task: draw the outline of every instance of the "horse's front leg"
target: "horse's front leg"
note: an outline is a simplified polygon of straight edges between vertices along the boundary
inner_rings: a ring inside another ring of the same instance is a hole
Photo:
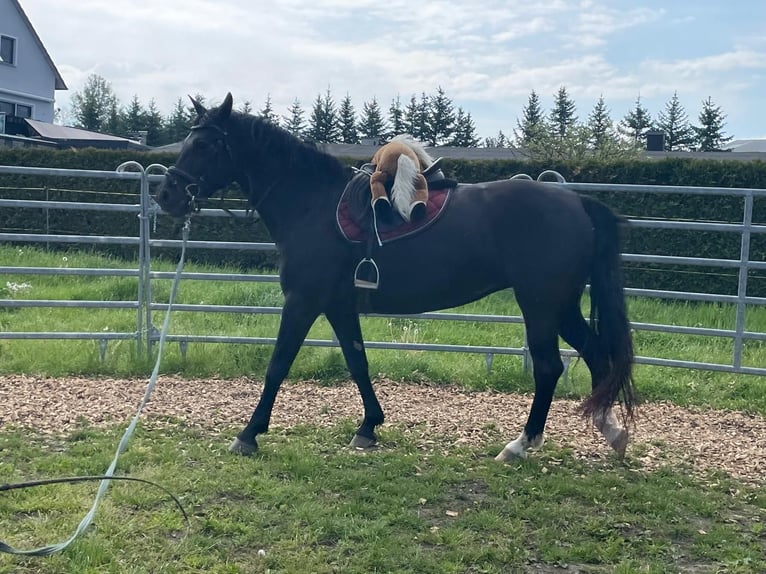
[[[364,411],[364,417],[361,424],[351,442],[351,446],[365,448],[375,446],[377,439],[374,428],[384,422],[384,415],[372,385],[369,375],[369,369],[363,341],[358,313],[346,303],[340,303],[324,313],[335,332],[351,375],[359,390],[362,400]],[[354,301],[352,296],[344,301]]]
[[[233,453],[249,455],[255,452],[258,448],[256,436],[267,432],[273,407],[278,391],[310,329],[319,314],[307,301],[295,296],[287,296],[283,309],[277,340],[266,372],[262,394],[248,424],[232,443],[229,449]]]

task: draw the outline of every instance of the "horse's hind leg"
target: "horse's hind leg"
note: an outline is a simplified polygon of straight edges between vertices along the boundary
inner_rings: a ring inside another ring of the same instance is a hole
[[[561,317],[560,332],[563,339],[578,352],[585,362],[591,374],[593,389],[608,375],[609,369],[608,361],[595,334],[585,320],[581,312],[578,298],[576,302],[566,308]],[[629,437],[627,430],[622,426],[611,409],[602,417],[594,417],[593,423],[604,436],[607,442],[620,456],[624,455],[628,443]]]
[[[527,335],[530,353],[533,361],[533,375],[535,383],[535,393],[526,425],[518,438],[508,443],[495,460],[505,461],[517,458],[525,458],[527,450],[540,448],[544,441],[544,429],[557,381],[563,372],[563,364],[559,354],[557,325],[554,317],[549,310],[525,311],[522,304],[522,309],[527,327]]]
[[[369,375],[369,369],[363,342],[358,313],[346,305],[339,305],[325,312],[327,318],[336,334],[351,375],[357,386],[361,396],[364,410],[364,417],[362,422],[351,442],[351,446],[356,447],[367,448],[375,445],[377,441],[375,427],[384,422],[384,414],[374,391]]]

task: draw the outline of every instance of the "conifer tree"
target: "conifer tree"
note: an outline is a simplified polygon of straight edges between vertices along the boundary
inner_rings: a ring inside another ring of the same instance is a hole
[[[568,133],[577,123],[576,106],[574,102],[569,96],[565,86],[561,86],[558,91],[554,96],[553,107],[550,113],[549,120],[549,128],[554,136],[564,138]]]
[[[404,131],[412,136],[416,139],[420,139],[419,126],[419,106],[415,95],[413,94],[403,112]]]
[[[388,133],[386,135],[386,140],[389,140],[395,136],[406,132],[404,111],[401,105],[400,97],[398,95],[392,101],[388,111],[388,119],[387,123],[389,127]]]
[[[304,111],[301,106],[300,101],[296,98],[293,102],[288,112],[288,116],[283,117],[284,123],[284,127],[288,132],[297,137],[302,138],[304,137],[306,129],[306,124],[304,120]]]
[[[374,96],[372,100],[363,104],[363,109],[359,123],[359,131],[362,137],[370,138],[374,138],[381,141],[385,139],[386,135],[386,124],[381,110],[376,98]]]
[[[477,147],[480,141],[476,134],[476,129],[470,112],[465,112],[462,107],[458,107],[455,123],[455,129],[451,140],[448,145],[459,147]]]
[[[178,98],[170,115],[165,122],[165,132],[168,143],[173,143],[178,142],[184,139],[190,130],[192,119],[189,115],[182,98]]]
[[[134,95],[127,109],[124,114],[124,132],[120,134],[134,139],[139,139],[139,132],[146,130],[146,113],[137,95]]]
[[[519,147],[525,147],[541,135],[545,129],[545,119],[538,95],[533,89],[528,98],[527,104],[522,109],[522,116],[521,120],[517,120],[517,127],[514,131],[516,142]],[[501,144],[496,147],[506,147]]]
[[[726,116],[719,106],[714,105],[711,98],[709,96],[703,103],[703,107],[698,118],[701,125],[692,127],[696,135],[695,142],[697,151],[722,151],[724,145],[733,139],[733,136],[726,136],[724,130]]]
[[[280,119],[274,110],[273,107],[270,94],[267,94],[267,97],[265,101],[264,106],[260,111],[258,115],[264,119],[272,123],[277,126],[281,125],[280,124]]]
[[[443,88],[439,85],[436,95],[429,99],[429,104],[428,121],[430,128],[428,143],[432,146],[440,145],[450,140],[452,135],[455,130],[455,119],[454,107],[452,101],[446,94]]]
[[[610,112],[605,103],[603,95],[601,95],[588,117],[587,127],[589,131],[589,142],[592,148],[597,151],[603,149],[608,143],[613,136],[613,123],[610,116]]]
[[[690,123],[687,115],[683,107],[680,102],[676,91],[673,96],[667,104],[664,111],[659,112],[656,124],[657,129],[663,132],[665,136],[664,141],[664,151],[689,150],[694,144],[694,139],[695,133]]]
[[[306,136],[311,141],[326,143],[337,143],[340,138],[340,127],[336,107],[329,88],[328,88],[324,96],[318,94],[314,103],[307,127]]]
[[[645,137],[646,132],[650,129],[652,124],[650,115],[646,107],[641,104],[641,95],[636,98],[635,106],[621,121],[618,127],[619,131],[631,139],[634,143],[640,143]]]
[[[342,143],[351,144],[359,144],[359,135],[356,120],[356,114],[349,94],[347,93],[341,103],[339,111],[340,131],[340,139]]]
[[[145,128],[147,132],[146,144],[150,146],[156,146],[171,142],[167,141],[162,114],[158,110],[155,99],[151,99],[145,113]]]

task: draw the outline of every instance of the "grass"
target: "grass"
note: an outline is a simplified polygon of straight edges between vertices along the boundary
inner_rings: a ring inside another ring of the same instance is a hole
[[[63,553],[39,560],[0,555],[0,573],[263,573],[344,572],[482,573],[575,571],[593,573],[728,572],[742,574],[766,571],[766,494],[720,474],[701,476],[671,464],[657,470],[642,469],[640,449],[624,462],[612,458],[583,460],[552,443],[527,461],[500,466],[490,458],[503,447],[499,433],[482,448],[458,446],[451,436],[427,443],[403,427],[386,427],[381,448],[364,454],[345,447],[355,428],[351,419],[326,429],[307,425],[274,430],[253,458],[232,457],[217,437],[176,420],[139,429],[118,466],[118,473],[156,481],[180,497],[192,520],[188,531],[176,508],[159,489],[127,483],[112,484],[91,529]],[[29,429],[0,428],[0,483],[36,478],[104,473],[123,428],[96,429],[85,426],[67,435],[45,435]],[[0,540],[26,549],[67,539],[89,506],[97,487],[96,483],[11,491],[0,494]],[[138,359],[132,342],[110,342],[103,363],[95,342],[0,340],[0,373],[99,376],[146,376],[152,367],[148,359]],[[459,383],[467,388],[530,392],[533,386],[518,357],[496,357],[489,373],[482,355],[370,350],[372,372],[399,380]],[[636,379],[645,399],[766,413],[762,378],[690,370],[637,366]],[[368,340],[521,346],[523,334],[518,326],[397,319],[368,318],[363,326]],[[185,357],[177,345],[169,345],[162,371],[192,377],[262,375],[271,352],[270,346],[191,344]],[[130,300],[136,297],[136,281],[128,278],[16,276],[3,278],[0,298]],[[134,311],[0,308],[0,330],[134,331]],[[630,299],[631,316],[635,321],[733,328],[733,309],[727,306]],[[282,302],[276,285],[185,281],[178,302],[276,306]],[[706,338],[636,332],[638,354],[730,362],[731,342]],[[175,313],[172,332],[275,336],[278,316]],[[6,265],[93,267],[131,267],[129,263],[80,252],[47,253],[43,250],[0,246],[0,262]],[[330,384],[348,376],[337,349],[303,348],[290,376]],[[458,310],[475,313],[519,314],[510,292],[501,292]],[[557,393],[581,397],[590,385],[584,364],[576,363]],[[747,317],[747,330],[766,332],[766,309],[750,308]],[[752,343],[746,353],[747,364],[766,365],[766,346]],[[155,301],[167,300],[169,281],[154,282]],[[309,337],[330,338],[329,326],[320,319]],[[172,263],[155,266],[170,271]]]
[[[0,340],[0,373],[22,373],[52,376],[73,375],[143,376],[152,369],[149,357],[139,358],[133,341],[110,341],[103,362],[98,341],[48,341]],[[520,357],[496,356],[488,373],[484,355],[393,350],[369,350],[372,374],[404,381],[458,382],[468,388],[526,392],[533,390],[530,376],[523,372]],[[636,379],[643,396],[649,400],[669,400],[682,404],[737,409],[766,414],[766,399],[761,378],[695,370],[637,366]],[[524,333],[520,325],[379,318],[365,318],[363,327],[367,341],[418,342],[522,347]],[[192,377],[233,377],[243,375],[263,376],[271,351],[271,346],[191,343],[185,355],[177,344],[168,345],[161,371]],[[18,275],[6,277],[0,288],[0,298],[92,300],[136,300],[137,282],[134,278]],[[0,331],[37,331],[54,330],[133,333],[136,328],[136,313],[132,310],[0,308]],[[635,299],[628,300],[631,318],[637,322],[733,329],[735,310],[729,305]],[[637,355],[731,364],[733,345],[729,339],[638,331],[634,334]],[[172,318],[171,333],[276,337],[279,317],[274,315],[178,312]],[[190,281],[180,284],[178,303],[279,306],[283,301],[277,284]],[[50,253],[37,248],[0,246],[0,262],[7,265],[130,268],[131,263],[78,251]],[[290,374],[293,379],[317,379],[328,385],[348,376],[338,349],[303,347]],[[519,315],[511,292],[501,292],[455,310],[470,313]],[[588,371],[581,362],[572,364],[567,380],[558,386],[558,395],[579,397],[587,393],[590,385]],[[744,346],[743,365],[758,366],[766,365],[766,342],[750,341]],[[766,333],[766,308],[751,306],[746,313],[746,329]],[[309,338],[331,339],[331,329],[322,317],[310,331]],[[153,282],[154,301],[168,301],[170,280]],[[154,262],[155,270],[173,270],[173,263]],[[221,271],[210,267],[187,265],[189,271]],[[155,312],[153,323],[159,325],[164,314]]]
[[[354,427],[351,420],[325,430],[303,426],[275,432],[254,458],[233,457],[203,432],[177,425],[167,428],[141,429],[119,465],[122,472],[159,482],[179,496],[192,516],[189,534],[179,512],[160,490],[124,483],[112,484],[91,530],[64,553],[40,560],[0,556],[0,572],[26,573],[253,572],[421,572],[550,572],[567,567],[580,572],[762,572],[766,566],[766,498],[762,492],[741,487],[718,475],[696,480],[682,469],[668,468],[645,473],[637,461],[582,461],[552,444],[531,460],[500,466],[488,456],[501,447],[500,443],[477,449],[454,447],[446,436],[443,444],[421,444],[403,429],[386,430],[386,448],[365,454],[344,447]],[[5,430],[0,435],[0,450],[13,456],[0,462],[0,481],[14,481],[31,476],[103,472],[119,433],[84,428],[64,438]],[[29,547],[67,538],[90,503],[96,483],[9,492],[0,497],[0,538],[14,545]]]

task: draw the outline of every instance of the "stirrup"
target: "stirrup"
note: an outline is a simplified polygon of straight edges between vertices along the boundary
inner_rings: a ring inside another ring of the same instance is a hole
[[[377,265],[373,259],[365,256],[358,264],[354,273],[354,286],[358,288],[376,290],[379,286],[379,270]]]

